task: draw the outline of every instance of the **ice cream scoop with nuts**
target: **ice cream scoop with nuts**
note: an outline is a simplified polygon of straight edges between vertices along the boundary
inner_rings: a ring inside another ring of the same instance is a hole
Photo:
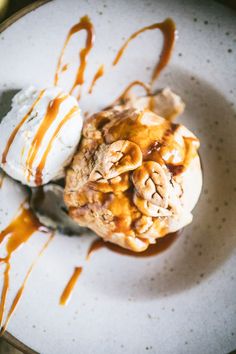
[[[109,241],[136,252],[142,251],[148,248],[149,244],[155,243],[157,239],[180,229],[192,221],[192,216],[191,212],[198,199],[202,184],[202,173],[198,154],[199,140],[186,128],[182,125],[173,123],[172,119],[183,111],[184,105],[180,97],[174,94],[169,90],[164,90],[153,96],[132,100],[128,98],[125,102],[116,102],[116,107],[97,113],[86,120],[82,132],[82,137],[79,148],[67,173],[64,198],[69,210],[70,216],[82,226],[89,227],[105,240]]]

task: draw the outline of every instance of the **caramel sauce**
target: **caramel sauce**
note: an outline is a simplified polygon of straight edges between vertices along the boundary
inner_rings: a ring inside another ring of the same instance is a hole
[[[9,311],[6,318],[5,323],[2,328],[0,332],[0,335],[2,335],[5,331],[12,316],[22,296],[26,286],[28,280],[31,274],[39,259],[47,248],[52,240],[54,236],[54,234],[52,233],[47,241],[44,245],[35,259],[28,270],[22,284],[17,293],[12,303]],[[9,283],[9,278],[8,281]]]
[[[149,95],[151,94],[151,90],[149,86],[143,82],[138,80],[131,82],[124,90],[121,94],[112,105],[112,107],[115,103],[116,102],[125,102],[126,99],[128,94],[130,93],[131,89],[135,86],[139,86],[143,87],[146,92],[147,95]]]
[[[179,125],[172,123],[169,130],[167,130],[163,138],[163,143],[159,151],[166,165],[171,173],[175,176],[179,174],[184,172],[191,162],[197,155],[197,149],[199,145],[198,139],[187,137],[183,137],[183,142],[179,141],[179,137],[173,133],[178,129]]]
[[[84,73],[86,68],[87,62],[87,57],[93,46],[94,41],[95,37],[94,32],[94,28],[88,16],[85,16],[80,19],[80,22],[72,27],[69,32],[66,39],[59,58],[57,66],[55,75],[54,84],[57,85],[59,80],[59,76],[61,72],[63,67],[62,63],[66,48],[72,36],[84,29],[87,33],[87,37],[86,40],[85,47],[81,49],[80,54],[80,64],[73,84],[70,90],[71,95],[77,86],[81,86],[84,82]]]
[[[7,256],[2,261],[8,262],[13,252],[30,238],[33,233],[39,229],[41,225],[30,209],[28,209],[22,206],[19,215],[14,219],[10,225],[0,232],[0,244],[4,239],[5,237],[10,236],[7,242],[6,248],[7,252]]]
[[[115,226],[114,232],[121,232],[127,235],[134,235],[134,232],[132,226],[133,223],[140,218],[141,214],[137,209],[133,202],[133,187],[127,190],[122,193],[111,194],[108,208],[114,216],[114,220]]]
[[[149,110],[153,112],[155,112],[155,96],[153,95],[151,95],[149,99],[148,106]]]
[[[73,289],[82,271],[82,267],[76,267],[72,275],[63,292],[60,298],[60,305],[64,305],[63,306],[67,304],[71,295]]]
[[[151,83],[152,83],[157,79],[161,72],[168,63],[171,57],[172,52],[175,42],[176,28],[175,24],[173,20],[168,17],[166,20],[160,23],[156,23],[152,25],[143,27],[143,28],[135,32],[130,36],[119,50],[113,62],[113,65],[117,65],[129,44],[130,42],[144,32],[151,30],[159,29],[162,33],[164,38],[163,47],[160,56],[160,58],[154,69],[152,74]]]
[[[98,79],[100,79],[104,74],[104,65],[101,65],[98,69],[96,73],[95,74],[89,89],[88,93],[91,94],[92,94],[93,89]]]
[[[197,151],[199,143],[197,139],[192,138],[188,137],[184,137],[184,146],[185,146],[184,150],[184,154],[181,161],[177,164],[171,163],[166,162],[166,165],[169,170],[172,174],[174,176],[183,173],[190,164],[193,159],[197,156]]]
[[[41,146],[43,139],[49,128],[50,128],[57,116],[61,105],[64,100],[69,96],[59,94],[56,98],[49,103],[46,114],[43,119],[40,125],[36,134],[35,135],[28,153],[26,164],[28,175],[27,177],[29,182],[30,178],[33,164],[37,155],[39,147]]]
[[[106,242],[102,239],[96,239],[91,245],[87,253],[87,259],[89,260],[92,254],[99,250],[103,248],[105,248],[116,253],[132,257],[138,257],[138,258],[154,256],[159,254],[163,252],[169,248],[178,238],[180,234],[180,230],[179,232],[171,233],[162,238],[157,239],[157,240],[156,244],[153,244],[149,245],[148,249],[144,251],[140,252],[134,252],[124,248],[118,246],[118,245],[108,242]]]
[[[93,189],[104,193],[108,193],[112,192],[115,193],[124,191],[128,189],[130,184],[129,175],[129,173],[125,172],[127,173],[123,173],[119,176],[118,177],[106,180],[90,182],[89,183],[88,187]]]
[[[61,70],[61,72],[64,72],[68,70],[69,64],[65,64],[65,66],[64,64]]]
[[[197,155],[197,150],[199,146],[199,142],[198,139],[193,138],[189,137],[184,137],[184,139],[186,151],[183,165],[184,165],[185,169]]]
[[[7,156],[13,142],[17,134],[20,129],[30,116],[33,111],[35,107],[38,103],[42,97],[45,91],[46,90],[42,90],[37,98],[28,112],[21,121],[14,129],[11,134],[9,138],[6,146],[4,151],[2,155],[2,163],[6,163]]]
[[[5,174],[3,171],[0,175],[0,190],[1,188],[2,187],[5,176]]]
[[[140,148],[143,154],[144,159],[147,157],[150,149],[150,145],[152,145],[157,141],[161,142],[163,137],[165,133],[170,127],[170,122],[164,120],[161,124],[157,125],[147,125],[141,122],[144,113],[142,111],[138,117],[130,117],[126,115],[124,118],[118,119],[108,128],[106,129],[106,133],[104,136],[106,143],[110,143],[121,139],[128,140],[137,144]]]
[[[183,173],[185,168],[183,164],[176,165],[168,163],[166,163],[166,165],[170,173],[174,176],[176,176],[182,173]]]
[[[17,305],[23,293],[26,283],[33,268],[36,263],[36,259],[33,263],[28,271],[23,283],[14,299],[9,312],[7,316],[5,324],[2,327],[5,307],[9,286],[10,279],[9,278],[9,274],[11,266],[10,262],[12,254],[21,246],[28,241],[31,236],[38,230],[45,231],[33,212],[29,209],[23,204],[20,209],[19,214],[15,218],[4,230],[0,232],[0,243],[2,243],[5,238],[8,237],[6,244],[6,250],[7,254],[6,257],[0,259],[0,263],[4,263],[5,267],[3,283],[0,305],[0,322],[1,334],[5,331],[7,324]],[[47,243],[40,252],[39,256],[42,254],[48,243]],[[52,238],[52,235],[49,237]]]
[[[47,146],[47,147],[38,166],[36,170],[35,181],[36,185],[41,185],[42,183],[42,176],[43,170],[45,166],[48,155],[51,150],[53,143],[62,128],[72,117],[77,111],[78,113],[78,107],[76,106],[75,105],[63,119],[57,127]]]

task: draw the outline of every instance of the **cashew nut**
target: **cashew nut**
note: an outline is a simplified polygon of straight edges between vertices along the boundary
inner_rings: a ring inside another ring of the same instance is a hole
[[[172,215],[172,212],[169,210],[152,203],[149,201],[140,197],[137,193],[134,193],[133,201],[136,206],[144,215],[154,217],[167,217]]]
[[[142,164],[142,153],[138,145],[134,143],[127,140],[119,140],[109,145],[102,144],[99,149],[96,155],[97,161],[95,162],[95,166],[91,174],[89,179],[92,181],[97,180],[97,175],[99,174],[105,179],[111,179],[116,177],[128,171],[134,170]]]
[[[135,188],[139,195],[143,198],[159,207],[167,208],[168,204],[168,180],[164,170],[160,164],[156,162],[152,161],[148,161],[143,163],[140,167],[133,172],[132,179]]]

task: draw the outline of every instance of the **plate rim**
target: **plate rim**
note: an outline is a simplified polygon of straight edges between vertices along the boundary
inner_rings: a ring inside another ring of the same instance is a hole
[[[31,12],[44,5],[48,3],[54,1],[52,0],[37,0],[37,1],[31,4],[27,5],[10,16],[1,23],[0,24],[0,34],[1,34],[11,26],[17,22],[19,20]],[[40,354],[36,351],[35,351],[31,348],[19,340],[9,332],[5,331],[2,337],[5,341],[20,351],[21,351],[26,354]],[[224,5],[224,7],[234,9],[226,4],[220,1],[215,1],[220,5]],[[232,353],[234,352],[233,350]]]
[[[25,354],[39,354],[39,353],[35,351],[31,348],[27,346],[22,342],[19,340],[9,332],[7,331],[5,331],[2,337],[7,343],[11,345],[16,349],[20,351]]]
[[[35,2],[31,4],[30,4],[19,10],[9,17],[3,21],[0,25],[0,33],[4,32],[6,29],[23,17],[32,11],[36,10],[36,9],[45,4],[54,0],[39,0]]]

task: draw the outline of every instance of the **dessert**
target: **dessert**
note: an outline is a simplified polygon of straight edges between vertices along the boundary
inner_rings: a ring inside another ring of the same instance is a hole
[[[176,36],[176,27],[172,19],[168,18],[162,22],[143,27],[135,32],[125,40],[110,66],[100,63],[93,75],[88,90],[84,86],[86,77],[87,63],[95,42],[95,29],[88,16],[84,16],[68,32],[58,60],[53,87],[40,90],[32,87],[22,90],[13,98],[11,110],[0,122],[0,167],[10,176],[23,184],[35,188],[30,189],[11,179],[0,170],[0,242],[3,246],[0,261],[5,266],[0,305],[0,335],[5,331],[8,323],[24,291],[25,286],[37,260],[43,253],[53,238],[55,229],[68,235],[79,235],[89,228],[102,238],[93,241],[88,249],[87,260],[93,252],[108,244],[102,241],[111,241],[109,248],[116,252],[135,255],[152,255],[162,252],[177,238],[177,234],[171,234],[156,245],[148,247],[168,234],[179,230],[192,221],[192,210],[198,199],[202,184],[202,177],[200,161],[198,154],[199,142],[195,135],[181,124],[176,124],[171,121],[183,112],[185,105],[180,97],[167,88],[155,92],[153,87],[161,72],[170,60]],[[137,80],[131,82],[115,102],[106,109],[91,116],[85,121],[81,139],[82,117],[78,102],[85,94],[91,95],[96,84],[113,67],[119,63],[130,43],[141,34],[154,30],[161,31],[163,38],[163,46],[148,83]],[[12,254],[37,233],[46,235],[46,241],[27,271],[6,315]],[[65,53],[72,36],[85,31],[85,40],[80,50],[77,71],[69,92],[65,92],[57,86],[70,65]],[[77,265],[60,298],[60,305],[66,305],[72,290],[83,269]],[[136,97],[130,90],[137,85],[146,90],[146,96]]]
[[[64,169],[70,162],[80,139],[82,124],[82,120],[80,110],[76,99],[72,96],[64,92],[58,87],[47,88],[43,90],[38,90],[33,87],[29,87],[16,94],[12,101],[12,106],[10,111],[2,120],[0,124],[1,137],[0,142],[0,164],[2,168],[8,175],[24,184],[31,186],[35,186],[45,184],[52,180],[60,178],[64,175]]]
[[[164,118],[145,108],[141,109],[133,108],[123,109],[119,107],[97,113],[85,121],[83,129],[81,142],[72,164],[67,173],[65,192],[65,201],[69,209],[70,216],[82,226],[89,227],[105,240],[112,242],[136,252],[143,251],[158,238],[162,237],[183,227],[192,221],[191,211],[197,201],[200,193],[202,181],[201,168],[198,153],[199,141],[189,130],[182,125],[173,123],[169,120]],[[173,116],[177,106],[173,105],[167,110],[169,116]],[[184,108],[182,104],[180,111]]]
[[[202,183],[201,167],[198,153],[199,141],[186,127],[171,122],[183,112],[185,106],[181,98],[168,88],[153,93],[153,84],[170,59],[176,35],[175,23],[170,19],[144,27],[132,34],[118,51],[112,65],[117,66],[130,42],[146,31],[155,30],[161,31],[163,38],[163,45],[159,60],[154,68],[148,84],[137,80],[129,84],[121,96],[108,108],[91,116],[84,123],[81,142],[82,117],[77,100],[71,94],[79,90],[77,98],[81,98],[88,56],[93,47],[95,38],[93,25],[88,16],[84,16],[68,33],[58,61],[54,83],[57,85],[61,76],[68,66],[64,61],[65,50],[72,36],[81,31],[87,32],[84,46],[80,52],[80,60],[74,83],[69,95],[56,86],[39,91],[32,87],[21,91],[13,98],[11,111],[5,116],[0,124],[2,135],[0,143],[0,165],[8,175],[28,186],[41,188],[32,191],[31,205],[40,220],[49,227],[72,233],[80,233],[80,226],[90,228],[104,239],[136,252],[145,250],[159,238],[180,229],[192,221],[191,212],[198,199]],[[96,81],[107,71],[102,63],[96,72],[87,93],[91,94]],[[54,184],[42,186],[65,176],[65,169],[68,165],[64,194],[65,206],[62,199],[63,187]],[[146,96],[137,97],[130,91],[136,84],[146,89]]]

